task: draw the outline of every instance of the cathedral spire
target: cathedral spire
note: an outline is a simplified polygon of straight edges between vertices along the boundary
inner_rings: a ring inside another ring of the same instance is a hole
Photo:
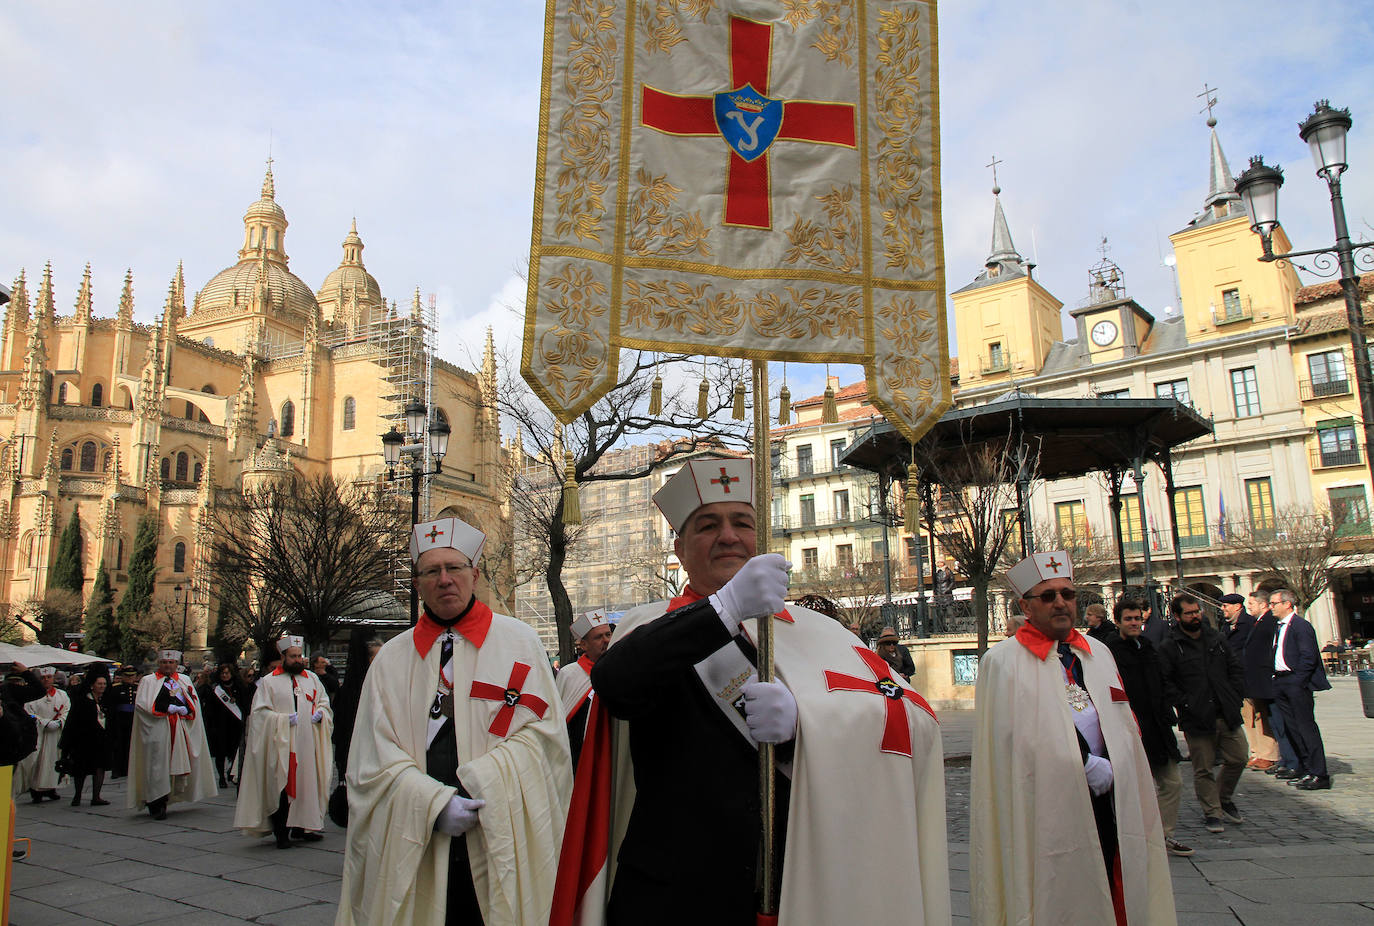
[[[133,295],[132,270],[127,268],[117,312],[117,321],[121,327],[131,325],[133,316]]]
[[[53,292],[51,263],[49,260],[45,267],[37,299],[35,315],[35,324],[42,326],[51,326],[55,324],[55,316]]]
[[[272,171],[272,158],[269,157],[264,178],[260,192],[262,199],[275,200],[275,188],[274,179]]]
[[[1006,261],[1019,263],[1023,260],[1014,247],[1008,223],[1000,199],[1000,188],[994,186],[994,196],[995,200],[992,237],[990,253],[984,265],[991,267]]]
[[[89,262],[85,266],[84,272],[75,307],[74,320],[77,324],[89,324],[92,317],[92,297],[91,266]]]

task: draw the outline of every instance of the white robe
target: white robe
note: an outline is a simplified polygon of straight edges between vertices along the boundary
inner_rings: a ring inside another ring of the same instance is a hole
[[[583,663],[583,657],[574,662],[562,667],[558,672],[557,681],[560,698],[564,708],[566,720],[570,722],[577,711],[581,709],[586,699],[592,695],[592,687],[588,669]]]
[[[535,632],[526,623],[494,614],[480,649],[458,634],[453,652],[454,712],[460,780],[473,798],[486,801],[477,825],[466,834],[472,879],[486,926],[520,926],[547,922],[571,784],[571,769],[565,719],[547,657]],[[374,659],[366,677],[352,739],[347,774],[350,819],[337,926],[444,926],[450,837],[434,831],[434,822],[456,791],[426,773],[429,712],[439,679],[440,642],[434,642],[422,658],[416,648],[413,628],[388,641]],[[504,737],[490,732],[506,703],[470,697],[474,681],[505,689],[517,662],[530,667],[522,691],[546,703],[541,717],[521,704],[508,713],[510,725]]]
[[[1062,664],[1053,645],[1043,661],[1014,636],[991,647],[981,660],[976,689],[976,713],[972,755],[970,880],[972,916],[975,926],[1074,924],[1114,924],[1113,907]],[[1129,926],[1173,926],[1177,920],[1154,783],[1114,659],[1105,645],[1085,636],[1090,653],[1077,651],[1113,768],[1115,808],[1125,907]]]
[[[896,701],[878,692],[875,669],[857,651],[882,661],[840,623],[811,610],[789,605],[786,612],[794,621],[774,620],[775,672],[798,702],[798,726],[790,772],[792,778],[779,902],[779,922],[788,926],[834,926],[851,923],[902,923],[911,926],[946,926],[951,922],[943,751],[938,722],[928,706],[900,693],[915,691],[894,672]],[[614,766],[607,864],[580,898],[573,922],[600,923],[614,882],[615,862],[635,798],[627,722],[613,722]],[[666,613],[670,602],[662,601],[632,610],[622,618],[612,644]],[[854,680],[859,690],[828,687],[827,670]],[[889,705],[900,711],[893,743],[887,742]],[[733,660],[739,649],[725,646],[699,667],[722,656]],[[752,640],[757,640],[757,620],[745,620],[742,631]],[[714,674],[729,677],[738,667],[724,662]],[[744,737],[744,719],[726,712]],[[734,676],[727,702],[744,679]]]
[[[293,693],[292,676],[279,669],[263,679],[256,692],[252,705],[248,739],[233,825],[259,837],[272,831],[269,816],[277,810],[282,790],[286,788],[295,758],[295,797],[288,800],[287,826],[316,831],[323,829],[324,810],[327,803],[332,769],[332,745],[333,715],[326,690],[315,674],[307,669],[296,678],[297,687]],[[323,710],[323,719],[317,724],[311,719],[317,710]],[[296,712],[299,721],[295,727],[290,726],[289,715]]]
[[[56,689],[52,693],[23,705],[25,710],[36,718],[38,729],[38,742],[37,749],[20,762],[15,779],[15,793],[30,789],[40,791],[56,789],[60,777],[54,767],[58,757],[58,743],[70,712],[70,698],[64,690]],[[46,725],[55,719],[59,725],[57,729],[49,730]]]
[[[214,771],[201,718],[201,708],[191,677],[181,674],[164,677],[155,672],[140,679],[135,701],[134,721],[129,758],[128,788],[126,806],[134,809],[166,796],[171,803],[200,801],[217,794]],[[191,710],[187,716],[175,717],[156,711],[155,704],[159,691],[168,681]]]

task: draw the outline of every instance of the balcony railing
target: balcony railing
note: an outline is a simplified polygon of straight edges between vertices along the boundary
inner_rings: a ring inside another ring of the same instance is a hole
[[[1360,446],[1330,448],[1326,447],[1311,448],[1310,453],[1311,465],[1313,469],[1322,469],[1352,466],[1359,466],[1363,464],[1363,456]]]
[[[1339,379],[1330,379],[1319,381],[1304,379],[1299,381],[1300,400],[1309,401],[1349,395],[1351,394],[1351,384],[1345,376]]]
[[[835,474],[859,472],[867,476],[873,476],[865,471],[858,471],[853,467],[842,464],[832,464],[828,462],[817,461],[807,466],[801,466],[795,463],[785,463],[775,467],[773,473],[775,482],[819,477]]]
[[[817,512],[813,515],[793,515],[789,514],[777,516],[772,519],[773,530],[783,533],[805,530],[855,525],[877,529],[878,524],[868,519],[866,510],[860,507],[842,513]]]

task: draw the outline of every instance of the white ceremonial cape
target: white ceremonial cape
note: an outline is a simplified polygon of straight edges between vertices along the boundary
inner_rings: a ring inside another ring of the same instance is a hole
[[[992,646],[981,659],[976,688],[976,713],[972,755],[970,880],[972,916],[975,926],[1074,924],[1114,924],[1115,917],[1062,666],[1052,641],[1044,658],[1038,657],[1022,640],[1043,646],[1048,639],[1027,625],[1017,635]],[[1097,712],[1114,775],[1115,808],[1126,915],[1129,926],[1172,926],[1177,922],[1153,779],[1115,661],[1105,644],[1083,636],[1091,651],[1079,654],[1086,688]]]
[[[560,669],[557,676],[557,681],[560,698],[564,709],[565,720],[569,721],[582,707],[587,698],[593,695],[590,677],[591,662],[583,655],[574,662]]]
[[[286,826],[321,831],[333,767],[332,752],[333,715],[326,690],[316,675],[308,669],[296,677],[297,688],[293,695],[292,676],[279,668],[263,680],[254,697],[234,821],[233,825],[259,837],[272,831],[269,816],[277,810],[282,789],[294,790],[294,797],[290,797]],[[321,708],[325,715],[320,723],[312,722],[313,713]],[[298,714],[298,726],[291,727],[288,716],[294,712]]]
[[[775,671],[797,700],[798,723],[778,916],[784,926],[834,926],[852,923],[902,923],[911,926],[946,926],[951,922],[943,751],[938,721],[925,701],[840,623],[809,609],[789,605],[785,613],[794,620],[775,619]],[[635,797],[627,722],[610,722],[612,745],[602,750],[589,728],[571,812],[552,924],[601,924],[614,879],[615,861]],[[587,752],[610,756],[610,820],[597,820],[581,799],[597,804],[602,798],[586,794],[588,781],[603,777]],[[636,608],[622,617],[611,646],[639,627],[696,598],[685,596]],[[883,695],[876,686],[883,677],[892,678],[902,693],[896,700]],[[600,829],[574,835],[574,819]],[[742,625],[750,639],[756,639],[757,620]],[[900,713],[889,727],[889,706]]]
[[[36,750],[20,762],[15,777],[15,794],[29,789],[43,791],[57,788],[59,776],[54,766],[58,758],[58,743],[70,712],[70,699],[67,692],[56,688],[52,693],[25,704],[24,709],[36,718],[38,729],[38,744]],[[60,725],[56,730],[48,730],[46,724],[55,719]]]
[[[458,628],[452,663],[459,779],[472,797],[486,801],[477,825],[466,836],[473,881],[486,926],[522,926],[547,922],[571,784],[571,768],[565,718],[545,651],[530,626],[476,604]],[[350,749],[347,777],[350,819],[337,926],[444,926],[450,837],[433,831],[434,822],[456,791],[426,774],[427,728],[438,681],[441,646],[425,630],[435,626],[428,619],[387,642],[373,661],[365,681]],[[520,703],[512,707],[500,696],[518,686]],[[510,684],[517,666],[526,666],[523,684]]]
[[[201,717],[201,706],[190,676],[182,674],[167,676],[155,672],[140,679],[135,701],[134,721],[129,758],[127,808],[134,809],[165,796],[171,803],[200,801],[217,794],[215,776]],[[179,693],[191,711],[187,716],[171,716],[155,709],[159,691],[167,680],[171,680],[172,688]]]

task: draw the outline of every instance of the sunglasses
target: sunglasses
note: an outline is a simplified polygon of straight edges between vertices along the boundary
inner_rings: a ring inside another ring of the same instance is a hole
[[[1056,595],[1060,597],[1067,602],[1073,602],[1076,598],[1076,590],[1072,588],[1065,589],[1053,589],[1047,590],[1036,595],[1030,594],[1026,594],[1021,597],[1025,599],[1037,598],[1043,603],[1048,605],[1054,602]]]

